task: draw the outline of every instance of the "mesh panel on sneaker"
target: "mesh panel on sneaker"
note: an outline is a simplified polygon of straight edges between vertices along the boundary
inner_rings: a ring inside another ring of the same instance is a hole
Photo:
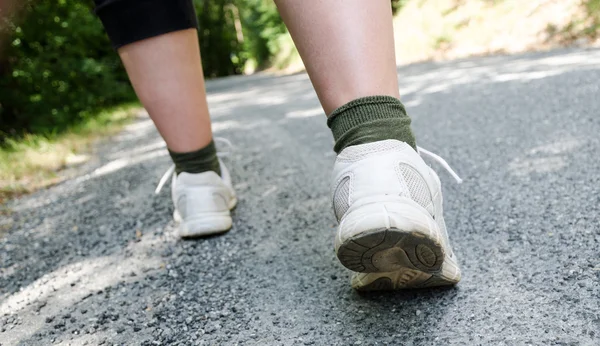
[[[350,177],[345,177],[340,183],[336,189],[333,197],[333,201],[336,218],[340,220],[344,214],[345,214],[349,207],[349,197]]]
[[[400,164],[400,173],[408,188],[411,198],[420,205],[428,211],[433,217],[433,203],[431,193],[423,177],[412,167],[406,164]]]
[[[360,145],[351,146],[342,151],[338,156],[338,158],[343,160],[352,161],[363,159],[365,155],[366,155],[382,151],[385,151],[397,149],[402,149],[408,145],[402,142],[395,140],[384,140]]]

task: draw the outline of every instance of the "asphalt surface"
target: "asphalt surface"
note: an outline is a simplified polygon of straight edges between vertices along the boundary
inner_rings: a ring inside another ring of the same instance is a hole
[[[142,118],[121,135],[98,146],[95,159],[83,166],[79,176],[52,188],[8,203],[13,214],[1,216],[0,257],[0,344],[5,345],[439,345],[600,345],[600,50],[563,50],[546,53],[491,57],[403,66],[398,71],[403,99],[412,117],[419,145],[446,158],[465,180],[460,186],[436,164],[444,185],[446,219],[453,244],[463,270],[463,280],[456,288],[386,293],[358,294],[349,287],[349,273],[337,262],[333,249],[334,220],[329,202],[329,176],[334,158],[331,136],[306,74],[279,77],[261,76],[228,78],[207,83],[216,135],[228,138],[236,147],[227,160],[240,198],[230,234],[191,242],[176,238],[168,188],[156,197],[152,191],[170,161],[159,137],[147,118]]]

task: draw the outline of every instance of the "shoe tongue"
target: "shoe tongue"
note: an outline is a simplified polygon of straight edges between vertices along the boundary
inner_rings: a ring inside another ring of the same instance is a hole
[[[217,184],[222,183],[221,177],[216,173],[212,171],[208,171],[201,173],[190,173],[184,172],[180,173],[177,177],[178,183],[182,183],[186,185],[196,185],[213,184]]]

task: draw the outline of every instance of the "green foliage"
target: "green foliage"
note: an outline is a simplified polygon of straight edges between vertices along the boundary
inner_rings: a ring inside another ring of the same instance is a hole
[[[285,27],[272,0],[194,0],[199,21],[200,33],[200,42],[204,72],[207,77],[216,77],[243,73],[246,64],[251,61],[260,68],[268,65],[271,57],[277,50],[277,41],[280,35],[287,33]]]
[[[240,49],[234,25],[233,14],[231,9],[233,5],[231,0],[194,0],[200,28],[199,32],[200,44],[205,75],[212,77],[223,76],[239,73],[243,66],[233,58],[239,55]]]
[[[600,34],[600,0],[585,0],[583,3],[586,13],[588,21],[587,26],[584,32],[589,36],[593,38],[597,38]]]
[[[60,132],[72,124],[89,118],[95,111],[120,102],[134,99],[133,94],[120,63],[105,34],[99,21],[93,13],[89,4],[78,1],[58,0],[28,0],[21,4],[20,14],[21,22],[11,18],[3,29],[9,38],[0,60],[0,139],[8,137],[18,137],[26,133],[47,133]]]
[[[395,15],[408,1],[409,0],[407,0],[391,0],[392,6],[392,10]]]
[[[287,30],[272,0],[246,0],[244,1],[237,1],[241,4],[242,22],[244,30],[246,55],[248,59],[254,59],[260,69],[269,65],[271,58],[278,53],[280,48],[278,43],[281,36],[286,34]]]
[[[8,39],[0,57],[0,144],[7,138],[20,137],[28,133],[52,134],[62,132],[70,126],[86,120],[99,110],[135,98],[117,55],[112,48],[100,22],[93,13],[91,1],[49,0],[25,0],[19,6],[19,20],[14,16],[0,26],[0,34]],[[216,77],[242,73],[247,63],[251,61],[260,67],[267,66],[276,46],[277,37],[286,31],[272,1],[268,0],[194,0],[201,29],[199,33],[205,76]]]

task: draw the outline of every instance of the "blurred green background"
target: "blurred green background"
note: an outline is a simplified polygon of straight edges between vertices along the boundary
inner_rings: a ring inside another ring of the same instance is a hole
[[[135,99],[120,62],[94,13],[92,1],[42,0],[25,0],[18,16],[10,17],[3,27],[3,34],[9,38],[0,57],[0,141],[30,133],[59,133],[73,124],[84,120],[106,107]],[[272,2],[267,0],[195,0],[198,18],[202,28],[200,32],[203,62],[205,73],[209,78],[242,73],[245,66],[265,67],[276,50],[278,37],[286,31]]]

